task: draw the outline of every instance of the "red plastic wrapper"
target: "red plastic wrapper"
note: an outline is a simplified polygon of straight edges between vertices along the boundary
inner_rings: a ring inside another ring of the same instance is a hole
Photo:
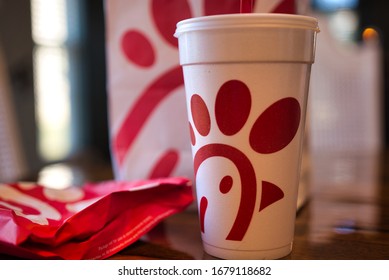
[[[191,182],[187,178],[173,177],[160,179],[131,182],[120,182],[110,181],[93,184],[87,184],[81,187],[72,187],[62,190],[51,189],[32,183],[0,184],[0,253],[30,259],[105,259],[136,241],[166,217],[183,210],[193,202]]]

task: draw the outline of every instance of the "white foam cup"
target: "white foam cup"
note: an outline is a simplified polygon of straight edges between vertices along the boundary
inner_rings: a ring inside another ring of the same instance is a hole
[[[175,35],[179,41],[180,63],[183,69],[189,122],[190,126],[199,215],[204,250],[210,255],[225,259],[277,259],[288,255],[292,249],[306,109],[310,71],[313,61],[318,24],[316,19],[305,16],[278,14],[235,14],[191,18],[178,23]]]

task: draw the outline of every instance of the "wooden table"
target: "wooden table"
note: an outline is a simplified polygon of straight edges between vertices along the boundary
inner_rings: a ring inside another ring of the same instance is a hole
[[[346,155],[315,154],[311,158],[309,185],[309,199],[297,214],[293,252],[284,259],[316,259],[327,260],[356,259],[368,260],[375,259],[389,259],[389,154],[377,155],[368,154]],[[196,209],[191,208],[165,220],[142,239],[111,258],[113,259],[212,259],[212,257],[203,252]]]
[[[389,153],[367,154],[338,154],[324,153],[311,155],[308,185],[309,197],[304,206],[298,211],[297,216],[293,252],[284,259],[320,259],[329,260],[352,259],[389,259]],[[196,207],[193,205],[183,212],[174,215],[164,220],[140,240],[110,258],[112,259],[214,259],[203,251]],[[112,179],[112,173],[109,167],[94,160],[90,162],[77,161],[72,163],[49,166],[42,171],[38,179],[42,181],[50,179],[51,174],[56,172],[60,169],[68,168],[67,178],[72,177],[73,183],[80,184],[85,180],[93,179],[98,180]],[[56,181],[59,176],[55,174]]]

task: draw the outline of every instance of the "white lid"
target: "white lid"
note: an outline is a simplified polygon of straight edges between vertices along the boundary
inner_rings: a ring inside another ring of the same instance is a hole
[[[303,29],[312,30],[316,32],[319,32],[318,22],[316,18],[306,16],[287,14],[265,13],[253,13],[251,14],[232,14],[208,16],[187,19],[177,23],[177,28],[174,36],[177,37],[186,32],[198,30],[238,28],[262,27]]]

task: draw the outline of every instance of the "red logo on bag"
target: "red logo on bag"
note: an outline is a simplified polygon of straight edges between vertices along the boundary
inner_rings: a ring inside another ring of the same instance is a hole
[[[181,66],[177,65],[159,76],[153,82],[149,84],[129,110],[113,140],[113,151],[119,166],[123,165],[125,157],[139,134],[160,104],[167,98],[179,87],[183,86],[183,80]],[[176,49],[178,43],[176,39],[173,35],[176,27],[176,23],[184,19],[193,17],[191,6],[187,0],[152,0],[149,10],[151,18],[163,41]],[[157,48],[154,47],[154,43],[150,40],[149,36],[136,29],[131,29],[125,31],[122,35],[120,44],[124,56],[129,62],[142,68],[150,69],[154,66],[158,59]],[[162,177],[171,176],[176,166],[180,160],[180,154],[176,149],[167,147],[166,152],[162,154],[159,160],[151,164],[153,166],[149,174],[149,178]],[[209,15],[239,13],[240,9],[240,0],[203,0],[203,15]],[[279,0],[273,8],[273,12],[282,13],[294,13],[295,9],[294,0]],[[260,0],[252,2],[259,4]]]

